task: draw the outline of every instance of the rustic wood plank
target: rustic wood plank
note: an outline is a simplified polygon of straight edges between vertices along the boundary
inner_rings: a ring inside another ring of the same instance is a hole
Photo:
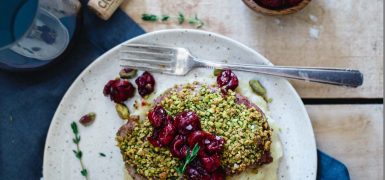
[[[317,146],[319,149],[327,153],[341,161],[348,167],[351,179],[369,179],[378,180],[383,179],[383,105],[307,105],[306,107],[310,116],[316,136]]]
[[[222,34],[239,41],[253,48],[265,56],[277,65],[318,66],[325,66],[360,69],[364,74],[364,86],[354,89],[296,81],[292,81],[294,86],[303,98],[381,98],[383,89],[383,1],[379,0],[358,1],[352,0],[330,1],[313,1],[302,11],[292,15],[273,17],[257,14],[248,9],[240,0],[232,1],[213,0],[209,1],[195,0],[184,1],[162,0],[128,0],[120,7],[126,12],[147,31],[172,28],[194,28],[187,24],[179,25],[176,21],[165,23],[142,22],[141,15],[146,13],[177,15],[181,11],[188,16],[192,16],[196,14],[206,22],[202,29]]]

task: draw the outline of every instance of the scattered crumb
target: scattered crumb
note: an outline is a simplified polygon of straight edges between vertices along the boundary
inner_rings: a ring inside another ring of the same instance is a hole
[[[277,25],[280,25],[281,24],[281,20],[277,18],[275,18],[274,21]]]
[[[314,39],[318,39],[320,34],[320,30],[317,28],[313,26],[314,27],[309,28],[309,33],[310,37]]]
[[[99,154],[101,157],[105,157],[107,156],[103,153],[99,153]]]
[[[138,109],[139,107],[138,101],[136,100],[135,99],[133,106],[135,109]]]
[[[143,106],[152,105],[145,100],[145,99],[142,99],[141,105]]]
[[[316,22],[318,21],[318,17],[314,15],[310,14],[309,17],[311,21]]]

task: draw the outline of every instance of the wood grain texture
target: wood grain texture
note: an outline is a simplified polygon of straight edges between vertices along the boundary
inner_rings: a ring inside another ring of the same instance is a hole
[[[364,83],[362,87],[354,89],[299,81],[291,81],[302,98],[379,98],[383,97],[383,7],[383,0],[377,0],[358,1],[352,0],[330,1],[313,1],[300,12],[290,15],[274,17],[264,15],[253,12],[239,0],[232,1],[213,0],[209,1],[195,0],[178,1],[168,0],[128,0],[120,7],[148,32],[162,29],[177,28],[195,28],[186,23],[180,26],[175,19],[165,23],[155,23],[142,21],[140,16],[144,13],[165,14],[177,16],[178,12],[183,12],[188,16],[198,15],[205,23],[203,30],[215,32],[232,38],[254,49],[262,54],[277,65],[314,66],[325,66],[358,69],[364,73]]]
[[[341,161],[348,167],[351,179],[365,179],[378,180],[383,179],[383,105],[306,105],[316,136],[317,147],[321,150]]]

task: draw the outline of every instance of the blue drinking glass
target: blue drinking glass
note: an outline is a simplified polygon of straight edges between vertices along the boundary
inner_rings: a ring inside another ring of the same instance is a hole
[[[12,70],[30,70],[37,69],[46,65],[58,58],[64,52],[73,36],[76,25],[77,15],[81,5],[78,0],[0,0],[0,68]]]

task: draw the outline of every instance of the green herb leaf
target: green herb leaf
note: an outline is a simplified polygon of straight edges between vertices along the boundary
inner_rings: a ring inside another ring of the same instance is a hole
[[[178,168],[178,166],[176,169],[177,173],[183,175],[187,167],[187,165],[191,163],[196,157],[200,148],[197,142],[194,147],[191,151],[191,153],[189,149],[187,149],[187,153],[185,162],[183,166]]]
[[[183,13],[179,12],[178,20],[179,24],[181,24],[185,21],[185,17]]]
[[[152,14],[148,14],[144,13],[143,15],[142,13],[142,20],[147,21],[157,21],[158,19],[158,17],[156,15]]]
[[[193,18],[191,18],[193,17],[189,18],[189,24],[193,25],[197,25],[197,28],[201,28],[204,24],[203,21],[198,18],[196,14]]]
[[[200,148],[200,146],[196,143],[191,153],[191,158],[195,158],[196,157],[198,152]]]
[[[74,153],[77,158],[80,159],[82,158],[82,151],[78,150],[78,151],[73,150]]]
[[[200,22],[198,20],[194,18],[190,18],[189,20],[189,24],[195,25],[196,24]]]
[[[74,134],[77,135],[78,133],[78,128],[76,122],[72,122],[71,124],[71,128]]]
[[[88,176],[88,172],[87,169],[83,169],[82,168],[81,173],[84,177],[87,177]]]
[[[166,21],[171,17],[167,15],[163,15],[161,19],[162,21]]]
[[[100,156],[105,157],[107,156],[103,153],[99,153]]]
[[[73,142],[76,144],[79,144],[80,140],[80,136],[76,135],[75,134],[75,138],[73,138]]]

